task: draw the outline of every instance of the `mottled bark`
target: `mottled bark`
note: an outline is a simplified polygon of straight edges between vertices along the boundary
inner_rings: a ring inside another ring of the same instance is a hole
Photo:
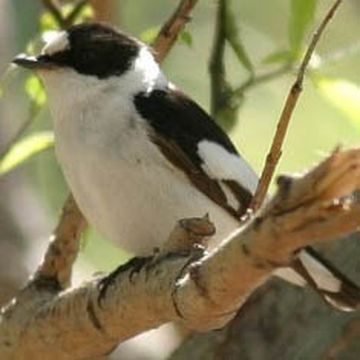
[[[321,300],[313,290],[296,287],[275,279],[256,292],[241,309],[235,319],[224,329],[203,334],[194,334],[186,339],[182,345],[169,359],[174,360],[210,360],[214,359],[219,360],[264,360],[271,359],[292,360],[296,359],[353,360],[359,359],[360,353],[360,313],[342,313],[331,308]],[[324,254],[356,281],[360,276],[360,235],[354,235],[345,240],[337,241],[322,247]]]

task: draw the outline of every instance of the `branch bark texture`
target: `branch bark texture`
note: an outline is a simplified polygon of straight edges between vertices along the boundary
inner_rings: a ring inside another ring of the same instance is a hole
[[[202,248],[202,239],[212,235],[213,230],[206,219],[180,223],[180,227],[191,240],[186,248],[182,247],[184,232],[179,236],[172,235],[162,251],[151,257],[134,259],[107,276],[95,278],[79,288],[64,291],[52,283],[40,282],[36,276],[2,312],[0,327],[0,354],[3,359],[47,358],[64,359],[95,358],[106,355],[119,343],[144,331],[158,326],[169,321],[176,321],[193,330],[204,331],[221,327],[234,317],[239,309],[253,292],[268,279],[274,270],[291,262],[296,251],[302,247],[354,232],[360,224],[360,205],[350,200],[347,196],[360,186],[360,149],[337,151],[318,166],[303,176],[280,178],[278,193],[260,213],[235,233],[218,248],[208,254]]]

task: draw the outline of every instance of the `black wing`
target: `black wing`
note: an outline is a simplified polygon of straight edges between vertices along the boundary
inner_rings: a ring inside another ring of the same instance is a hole
[[[135,98],[135,105],[139,113],[148,120],[154,130],[151,135],[153,141],[167,158],[171,162],[183,171],[197,188],[233,216],[239,219],[250,204],[252,194],[237,181],[231,180],[211,179],[202,168],[202,160],[198,153],[198,143],[205,139],[218,144],[234,155],[238,153],[228,137],[204,111],[195,103],[180,92],[168,89],[170,90],[156,90],[148,94],[140,93]],[[358,308],[360,304],[360,288],[322,258],[311,247],[304,250],[315,262],[319,263],[318,270],[308,269],[300,257],[292,267],[299,275],[329,303],[333,306],[340,309],[353,310]],[[317,284],[324,274],[340,284],[338,291],[333,292]],[[228,204],[226,196],[223,191],[222,183],[228,187],[241,205],[237,210]]]
[[[234,180],[211,179],[201,167],[203,162],[198,153],[198,145],[203,139],[218,144],[232,154],[238,155],[237,151],[229,138],[208,114],[194,102],[179,91],[168,89],[166,90],[155,90],[150,93],[140,93],[136,95],[134,100],[137,110],[149,123],[154,130],[151,134],[152,139],[169,161],[185,172],[191,182],[217,204],[222,207],[230,214],[238,219],[247,208],[251,200],[252,194],[238,182]],[[224,185],[231,191],[238,201],[239,205],[236,209],[228,204],[226,195],[223,190],[222,185]]]

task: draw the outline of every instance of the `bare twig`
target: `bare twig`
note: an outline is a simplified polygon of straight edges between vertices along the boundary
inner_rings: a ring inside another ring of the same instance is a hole
[[[282,154],[282,147],[291,117],[302,90],[303,83],[305,72],[315,48],[324,30],[331,19],[342,2],[342,0],[336,0],[313,35],[312,39],[300,66],[296,79],[290,90],[277,126],[277,130],[272,143],[271,148],[267,156],[265,166],[261,175],[258,186],[250,206],[253,211],[258,210],[265,198],[272,178],[278,162]]]
[[[75,4],[73,9],[68,16],[65,17],[62,13],[60,4],[55,0],[41,0],[44,6],[50,13],[53,17],[57,24],[60,29],[65,29],[70,27],[75,22],[76,18],[83,8],[90,0],[80,0]]]
[[[68,28],[72,25],[73,25],[77,17],[81,12],[85,6],[86,6],[89,1],[90,0],[79,0],[74,6],[74,7],[67,17],[64,18],[64,21],[63,28]]]
[[[53,17],[57,24],[58,24],[59,28],[64,28],[64,19],[62,14],[60,5],[58,4],[57,0],[42,0],[43,5],[50,13]]]
[[[155,57],[158,62],[162,63],[165,58],[177,39],[179,35],[184,28],[187,23],[191,18],[190,15],[198,0],[181,0],[180,4],[169,19],[165,23],[162,27],[154,42],[153,47],[155,51]]]
[[[51,241],[47,249],[43,262],[36,271],[33,281],[38,283],[43,281],[50,282],[57,285],[59,290],[67,288],[70,284],[71,278],[72,267],[78,253],[80,241],[80,235],[86,225],[86,222],[71,195],[69,196],[63,208],[61,219],[55,231]]]
[[[133,259],[110,274],[94,278],[79,287],[59,292],[58,283],[32,281],[19,292],[16,298],[2,309],[0,320],[0,354],[1,359],[50,358],[61,360],[96,358],[100,355],[109,354],[119,343],[145,331],[159,326],[168,321],[182,322],[186,327],[199,331],[206,331],[223,326],[231,320],[250,295],[269,278],[275,269],[289,263],[299,249],[316,242],[322,242],[354,232],[360,224],[360,204],[343,199],[360,187],[360,148],[336,152],[306,174],[279,183],[279,191],[257,217],[252,219],[219,246],[208,254],[193,248],[194,243],[201,244],[213,231],[206,218],[184,223],[173,232],[164,250],[153,256]],[[355,292],[355,299],[359,302],[359,294]],[[63,250],[54,247],[54,253]],[[180,249],[181,253],[172,252]]]
[[[226,0],[219,0],[216,16],[214,39],[212,51],[210,58],[209,68],[211,88],[211,113],[214,118],[216,118],[219,111],[224,105],[224,96],[229,86],[226,81],[225,67],[224,62],[224,57],[226,41],[226,29],[225,31],[226,13],[225,8]]]
[[[237,88],[233,90],[234,97],[235,96],[243,96],[245,92],[249,90],[254,87],[277,78],[288,73],[291,69],[291,65],[286,65],[277,69],[269,71],[265,73],[256,75],[252,77],[251,77]]]
[[[243,95],[242,88],[235,90],[226,77],[226,72],[224,59],[225,55],[225,47],[227,43],[233,50],[239,61],[247,70],[250,73],[249,80],[244,83],[248,85],[253,84],[254,74],[253,66],[240,40],[239,31],[230,0],[218,0],[218,6],[216,16],[216,20],[213,46],[209,63],[209,68],[211,88],[211,114],[216,121],[220,123],[223,128],[229,131],[236,123],[238,116],[238,111],[244,99]]]
[[[211,88],[211,114],[216,121],[220,123],[222,127],[229,131],[236,123],[238,116],[238,111],[243,101],[245,92],[251,88],[260,84],[278,77],[286,73],[291,69],[290,65],[286,65],[282,67],[263,74],[256,74],[252,64],[240,40],[239,32],[231,6],[231,1],[227,0],[218,0],[218,6],[216,16],[216,20],[213,45],[209,63],[209,68]],[[239,86],[234,88],[227,79],[224,59],[226,43],[233,49],[238,59],[250,74],[248,80]]]

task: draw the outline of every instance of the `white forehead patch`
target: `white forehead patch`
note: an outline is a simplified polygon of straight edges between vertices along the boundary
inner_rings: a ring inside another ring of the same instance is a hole
[[[46,44],[43,49],[42,52],[43,55],[50,55],[50,56],[58,52],[60,52],[70,48],[70,43],[68,37],[68,35],[66,31],[63,31],[59,32],[48,32],[44,38],[45,42],[46,40]]]

